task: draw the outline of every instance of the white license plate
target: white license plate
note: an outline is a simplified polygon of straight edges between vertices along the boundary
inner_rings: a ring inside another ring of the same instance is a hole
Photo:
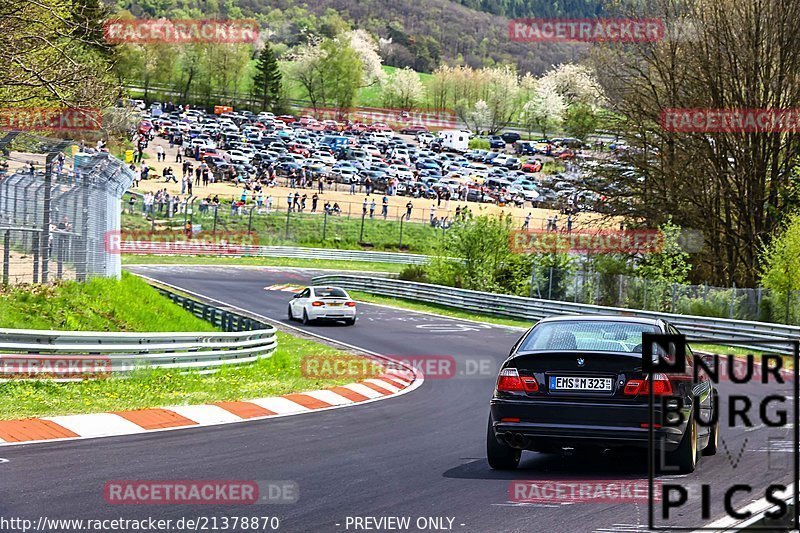
[[[609,392],[612,390],[613,382],[612,378],[573,377],[566,377],[561,376],[557,377],[550,377],[550,390],[567,390],[590,391],[601,391]]]

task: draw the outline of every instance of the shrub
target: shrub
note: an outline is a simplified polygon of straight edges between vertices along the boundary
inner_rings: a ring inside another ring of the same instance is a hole
[[[425,283],[428,281],[426,267],[422,265],[408,265],[398,274],[398,279],[406,281]]]
[[[471,149],[490,150],[490,144],[488,140],[475,137],[477,138],[470,139],[468,146]]]

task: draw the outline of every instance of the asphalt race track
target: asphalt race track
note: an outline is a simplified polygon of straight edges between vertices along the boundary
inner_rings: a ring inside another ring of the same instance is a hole
[[[207,516],[278,516],[284,532],[346,531],[347,517],[411,516],[412,532],[418,517],[452,517],[452,530],[481,532],[518,531],[532,532],[647,531],[648,502],[569,503],[554,497],[551,503],[522,504],[511,501],[508,487],[513,480],[647,480],[646,456],[594,455],[563,457],[525,452],[519,471],[508,473],[491,471],[485,459],[485,440],[489,401],[499,366],[521,333],[517,330],[361,304],[356,326],[327,325],[295,326],[384,355],[452,355],[468,374],[486,360],[485,371],[472,375],[456,375],[449,379],[427,379],[421,388],[399,397],[356,407],[254,422],[153,434],[0,448],[1,487],[0,516],[33,518],[171,518]],[[780,389],[763,385],[719,384],[723,399],[733,386],[753,399],[753,428],[722,428],[719,454],[702,458],[696,472],[686,477],[662,476],[660,481],[688,486],[692,500],[664,521],[657,516],[656,524],[695,528],[723,516],[722,491],[733,483],[750,483],[754,493],[733,499],[738,508],[764,496],[764,488],[771,483],[792,481],[792,429],[765,427],[758,419],[758,400]],[[265,506],[116,506],[105,503],[102,488],[108,480],[155,480],[224,479],[296,481],[301,491],[296,504]],[[131,267],[133,271],[283,322],[290,293],[264,289],[275,284],[306,284],[313,274],[307,270],[178,266]],[[703,482],[711,485],[711,517],[700,518],[700,486]],[[790,422],[794,419],[791,403],[786,405]],[[784,389],[791,398],[792,386],[786,383]]]

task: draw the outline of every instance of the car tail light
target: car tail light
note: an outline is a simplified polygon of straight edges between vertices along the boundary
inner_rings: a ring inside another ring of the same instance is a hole
[[[310,304],[314,307],[320,307],[325,305],[325,303],[321,301],[314,301]]]
[[[345,305],[349,307],[354,307],[356,306],[356,302],[351,301],[347,301]]]
[[[667,375],[662,373],[653,374],[653,394],[656,396],[667,395],[671,395],[673,391],[672,385]],[[647,377],[644,379],[633,379],[628,381],[625,385],[624,394],[630,396],[649,394],[649,381]]]
[[[516,368],[507,368],[502,370],[498,376],[497,385],[497,391],[512,392],[538,392],[538,383],[533,376],[526,376],[520,377]]]

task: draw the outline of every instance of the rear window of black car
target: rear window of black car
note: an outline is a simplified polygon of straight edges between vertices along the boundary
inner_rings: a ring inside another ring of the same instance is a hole
[[[537,325],[529,336],[525,339],[518,351],[604,351],[629,353],[634,352],[641,353],[642,347],[642,333],[647,332],[655,333],[660,332],[656,326],[638,323],[587,321],[566,321],[562,322],[545,322]]]

